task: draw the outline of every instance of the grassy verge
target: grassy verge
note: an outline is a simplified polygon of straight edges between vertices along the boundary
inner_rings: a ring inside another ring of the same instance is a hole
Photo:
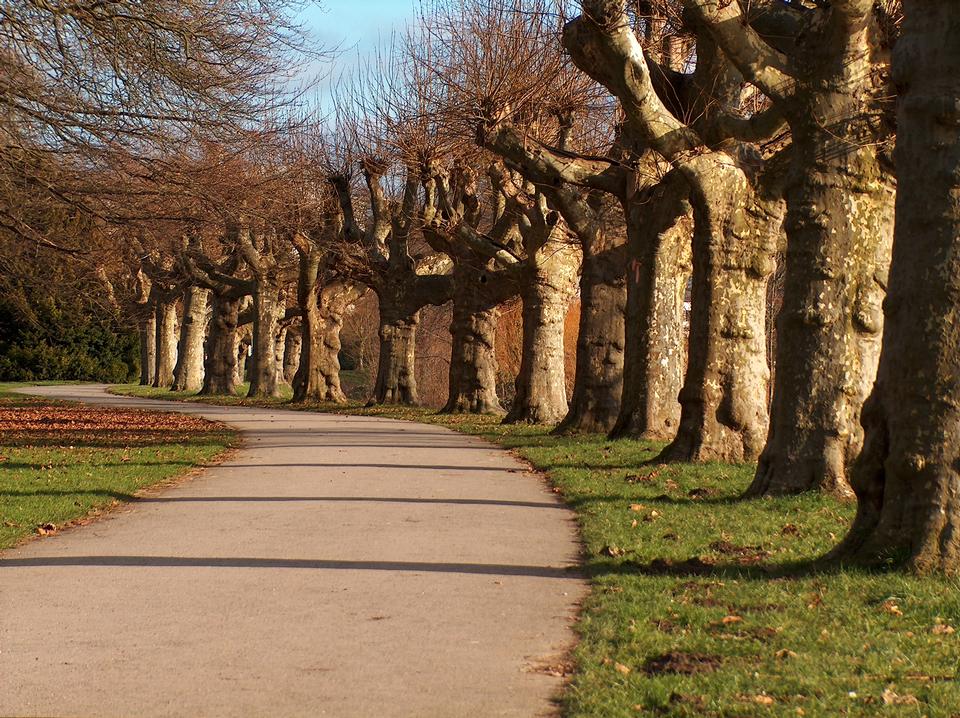
[[[300,408],[392,417],[440,424],[499,443],[546,472],[578,517],[585,546],[584,565],[593,585],[578,627],[581,640],[575,652],[572,681],[563,699],[567,716],[607,718],[629,716],[960,716],[960,684],[957,679],[960,641],[960,586],[953,580],[851,570],[816,571],[810,563],[837,542],[851,521],[855,507],[818,496],[742,501],[737,499],[752,475],[753,466],[707,465],[651,465],[658,445],[636,441],[611,442],[600,436],[557,438],[535,427],[503,427],[488,417],[438,416],[426,410],[320,406]],[[127,387],[122,392],[173,399],[171,393]]]
[[[13,384],[0,384],[0,549],[8,548],[32,535],[46,533],[87,520],[118,503],[131,500],[142,489],[171,480],[194,467],[211,461],[234,441],[235,435],[219,424],[176,415],[83,408],[66,403],[12,393]]]

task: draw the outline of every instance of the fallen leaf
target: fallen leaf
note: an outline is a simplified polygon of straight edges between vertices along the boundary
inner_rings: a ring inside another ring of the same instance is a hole
[[[885,705],[919,705],[919,700],[914,696],[910,694],[900,695],[893,690],[894,686],[890,685],[882,692],[881,697]]]
[[[630,509],[631,511],[638,512],[644,510],[646,507],[642,504],[635,503],[630,505]]]
[[[625,550],[617,546],[611,545],[604,548],[601,553],[611,557],[620,557],[625,554]]]
[[[886,612],[892,615],[899,616],[897,617],[903,616],[903,612],[898,605],[894,599],[891,598],[884,601],[881,605],[881,609]]]
[[[932,633],[936,635],[950,635],[955,633],[955,629],[951,625],[940,623],[936,623],[932,629]]]
[[[735,615],[726,615],[722,620],[722,624],[730,624],[744,621],[742,617]]]
[[[788,659],[797,658],[798,654],[788,649],[784,648],[777,651],[774,655],[779,659]]]
[[[632,672],[631,668],[619,662],[615,662],[614,665],[615,670],[624,675],[628,675]]]
[[[757,704],[769,706],[774,704],[775,700],[771,697],[766,695],[754,695],[753,698],[753,702],[757,703]]]

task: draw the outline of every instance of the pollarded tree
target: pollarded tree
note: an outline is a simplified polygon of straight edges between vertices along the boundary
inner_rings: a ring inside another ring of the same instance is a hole
[[[433,248],[448,255],[453,261],[453,316],[450,329],[452,340],[448,399],[441,411],[445,413],[504,413],[496,393],[496,359],[495,346],[498,306],[518,293],[520,259],[512,247],[519,239],[519,216],[498,184],[503,180],[499,173],[491,172],[484,178],[480,178],[469,162],[457,159],[448,164],[437,161],[431,162],[425,173],[424,236]]]
[[[412,258],[410,247],[413,233],[421,228],[421,169],[408,162],[403,167],[403,193],[399,201],[388,196],[383,184],[384,174],[389,168],[389,163],[368,158],[362,162],[369,215],[365,222],[357,216],[349,173],[332,174],[331,181],[337,192],[343,215],[344,242],[340,245],[349,258],[348,271],[360,281],[373,289],[379,300],[379,325],[380,348],[377,376],[371,399],[372,403],[415,405],[419,403],[415,371],[416,332],[421,310],[428,305],[442,305],[452,298],[453,279],[447,271],[449,263],[436,256]]]
[[[791,169],[786,181],[786,270],[783,306],[779,316],[776,372],[770,433],[749,494],[779,494],[819,489],[849,496],[846,469],[861,448],[860,408],[876,376],[882,326],[881,307],[886,286],[893,229],[895,181],[887,154],[894,133],[891,113],[894,91],[889,78],[889,49],[893,40],[895,3],[870,0],[834,0],[814,3],[773,0],[749,3],[684,0],[685,4],[747,78],[766,95],[789,124],[792,138]]]
[[[960,199],[960,46],[956,34],[960,24],[960,6],[950,0],[905,0],[903,33],[893,54],[893,73],[899,92],[896,154],[899,184],[896,206],[896,230],[887,299],[883,343],[877,382],[863,410],[864,448],[852,471],[852,482],[859,504],[852,531],[832,555],[842,560],[872,564],[894,562],[920,572],[960,572],[960,501],[956,490],[960,480]]]
[[[563,219],[566,226],[556,223],[557,232],[571,232],[580,246],[579,258],[566,253],[567,260],[537,269],[535,260],[527,273],[541,281],[522,282],[522,294],[526,292],[529,321],[528,341],[534,344],[535,306],[559,306],[558,301],[542,302],[532,293],[553,287],[565,287],[572,261],[580,260],[580,321],[573,397],[558,431],[607,431],[613,426],[621,401],[624,348],[625,263],[623,223],[614,206],[596,188],[616,183],[612,162],[576,156],[570,136],[595,127],[592,83],[569,65],[554,37],[558,29],[554,10],[541,0],[504,0],[497,2],[452,2],[431,16],[423,61],[443,66],[437,74],[444,79],[442,116],[451,133],[475,137],[480,146],[499,156],[510,169],[522,175]],[[525,366],[555,366],[537,359],[531,346]],[[560,334],[551,322],[551,344],[556,344]],[[558,259],[564,255],[548,250],[545,254]],[[561,281],[553,282],[549,276],[555,273]]]
[[[674,168],[644,190],[652,196],[674,194],[673,199],[657,198],[656,205],[667,215],[641,231],[650,233],[639,247],[662,246],[682,216],[683,198],[688,198],[694,216],[693,243],[692,309],[686,378],[680,395],[681,413],[677,435],[660,457],[669,460],[749,460],[757,457],[767,430],[766,383],[768,376],[763,332],[767,278],[773,269],[773,254],[782,216],[778,199],[756,171],[761,164],[758,154],[736,138],[745,139],[769,116],[761,114],[747,121],[739,115],[743,79],[703,33],[697,37],[697,62],[693,73],[678,72],[656,63],[640,41],[620,0],[590,0],[583,3],[584,14],[565,26],[564,43],[578,66],[618,97],[639,156],[652,151]],[[683,179],[684,192],[676,196],[671,177]]]
[[[518,226],[521,254],[519,283],[522,311],[522,349],[519,371],[515,381],[515,396],[503,423],[557,424],[568,414],[568,406],[566,390],[564,333],[566,316],[576,287],[581,258],[578,242],[571,239],[560,214],[549,206],[547,196],[531,184],[495,165],[493,171],[499,174],[499,185],[519,216]]]

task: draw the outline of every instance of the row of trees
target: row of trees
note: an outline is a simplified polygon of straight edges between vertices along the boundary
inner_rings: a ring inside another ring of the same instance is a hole
[[[958,566],[957,454],[960,434],[957,379],[958,91],[957,57],[948,33],[958,22],[952,3],[860,0],[637,0],[586,0],[572,8],[549,0],[438,0],[364,73],[340,81],[334,120],[322,122],[277,102],[272,83],[297,35],[271,7],[239,3],[221,18],[224,33],[197,41],[199,9],[183,2],[143,21],[197,73],[186,76],[161,56],[154,96],[125,85],[123,63],[100,69],[96,55],[71,61],[91,68],[92,88],[111,88],[95,116],[112,134],[101,137],[82,109],[74,131],[43,135],[62,120],[9,109],[6,125],[33,154],[4,180],[14,185],[28,164],[46,188],[16,211],[6,204],[7,232],[70,252],[53,232],[21,230],[27,211],[49,221],[48,203],[73,206],[110,260],[109,287],[140,329],[145,382],[213,395],[236,393],[248,341],[250,396],[274,396],[289,381],[296,401],[343,401],[337,358],[344,312],[368,290],[378,298],[380,357],[371,402],[416,404],[416,330],[424,307],[452,303],[450,375],[445,412],[504,413],[504,421],[556,424],[559,432],[598,432],[666,441],[658,461],[759,461],[749,496],[819,490],[859,498],[857,524],[835,556],[869,562],[892,558],[921,570]],[[496,330],[498,309],[513,298],[522,306],[522,357],[511,404],[502,408],[496,390]],[[568,305],[579,294],[580,320],[572,394],[565,391],[563,329]],[[767,341],[773,275],[782,277],[773,351]],[[108,5],[78,14],[78,42]],[[134,105],[116,118],[101,110],[119,93]],[[54,147],[60,154],[55,173],[41,165]]]

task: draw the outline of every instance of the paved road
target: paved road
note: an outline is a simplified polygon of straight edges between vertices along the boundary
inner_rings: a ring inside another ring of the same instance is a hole
[[[107,396],[99,386],[37,388],[36,393],[91,403],[169,409],[226,421],[242,430],[246,447],[225,464],[96,523],[0,553],[0,716],[242,716],[431,717],[552,715],[560,681],[536,668],[555,661],[573,643],[572,620],[586,588],[571,569],[579,552],[572,515],[558,504],[543,482],[502,451],[482,442],[441,428],[388,420],[272,410],[176,404]]]

